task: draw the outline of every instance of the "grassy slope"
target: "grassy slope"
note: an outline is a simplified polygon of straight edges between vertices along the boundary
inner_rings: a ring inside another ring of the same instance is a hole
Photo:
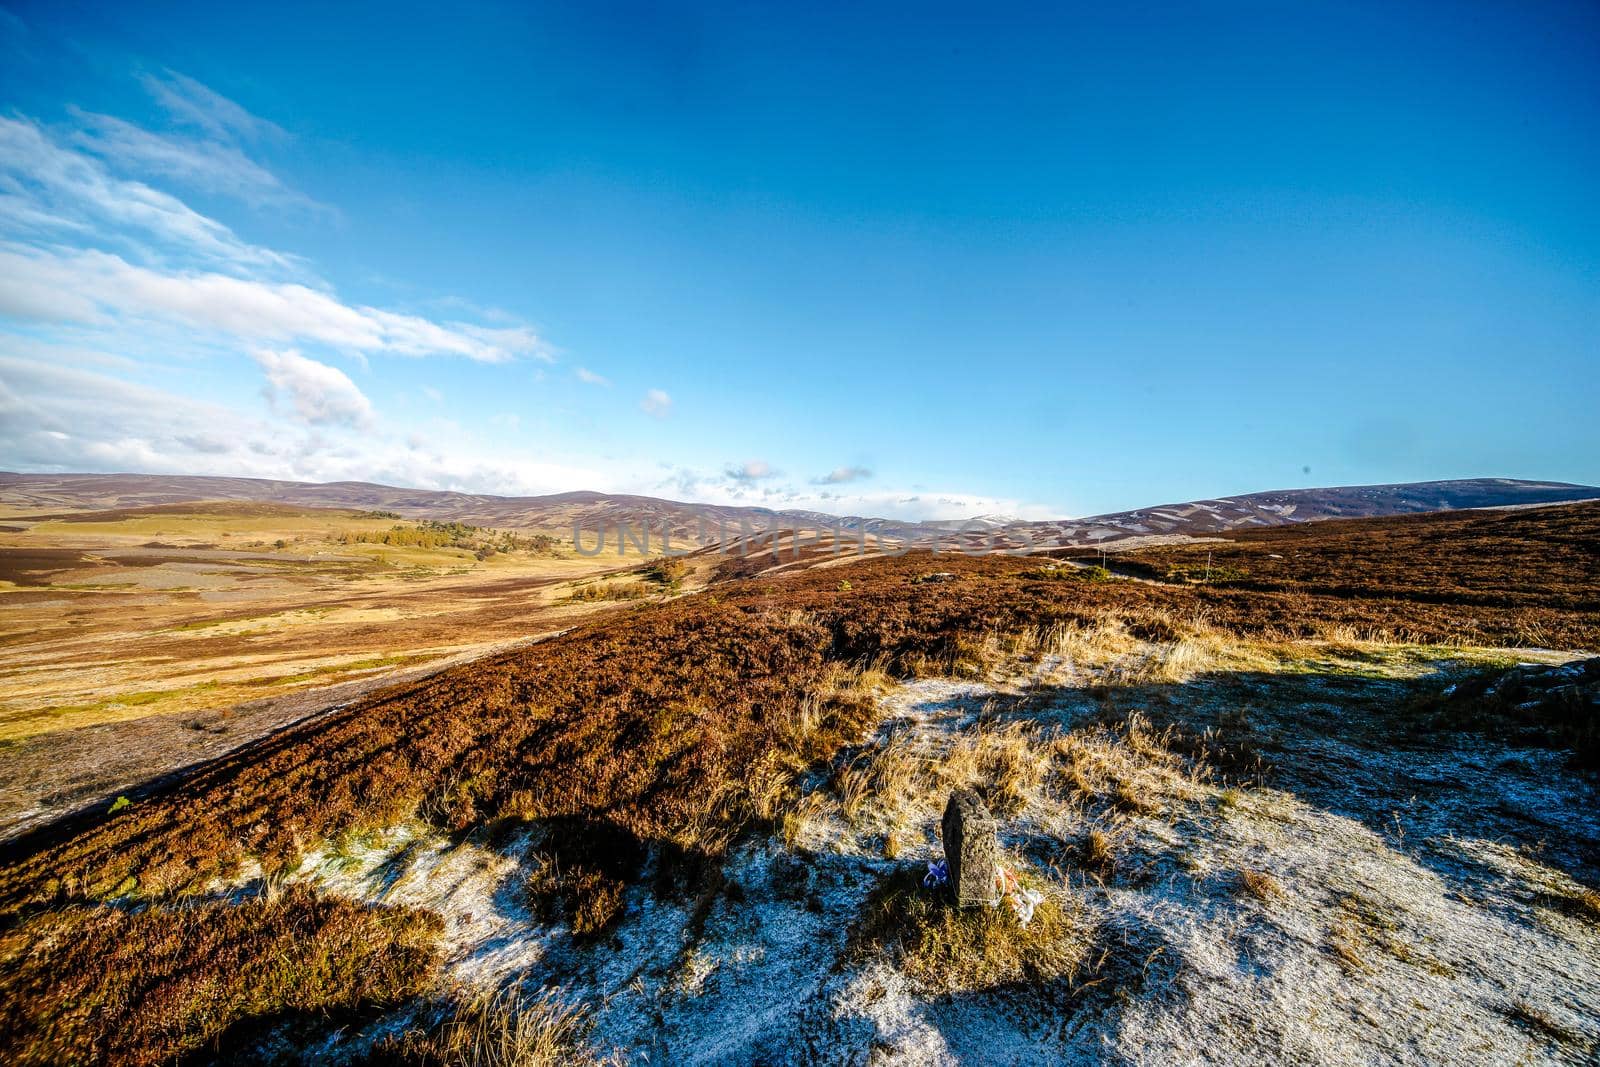
[[[1037,581],[1027,560],[911,555],[761,581],[639,609],[530,649],[456,668],[224,761],[182,787],[0,872],[0,895],[13,902],[61,890],[98,896],[136,876],[155,893],[196,885],[250,856],[271,868],[321,837],[420,814],[452,830],[504,817],[602,819],[642,840],[710,847],[769,806],[761,792],[782,787],[751,773],[770,765],[772,775],[794,769],[788,749],[818,756],[861,727],[850,706],[796,737],[794,714],[831,664],[883,657],[894,671],[952,660],[965,638],[1118,612],[1142,638],[1171,639],[1172,620],[1198,614],[1234,633],[1310,636],[1320,628],[1376,631],[1410,640],[1488,645],[1528,643],[1531,634],[1569,648],[1600,645],[1588,572],[1548,567],[1550,607],[1535,607],[1510,594],[1508,606],[1422,601],[1369,584],[1360,598],[1292,591]],[[1600,508],[1589,506],[1539,514],[1540,529],[1567,526],[1573,537],[1535,545],[1589,545]],[[1384,577],[1389,548],[1382,523],[1365,556],[1339,532],[1346,572]],[[1495,566],[1496,555],[1474,555],[1478,534],[1470,524],[1457,527],[1456,553],[1474,577]],[[915,583],[934,566],[959,576],[953,582]],[[1302,545],[1316,545],[1326,525],[1299,530]]]
[[[584,559],[565,549],[536,550],[528,532],[432,529],[379,514],[267,504],[195,503],[38,517],[0,534],[0,645],[11,654],[0,670],[0,741],[16,741],[53,731],[231,706],[306,685],[358,678],[384,668],[433,659],[544,629],[528,619],[534,609],[565,617],[575,613],[556,586],[628,564],[614,555]],[[506,544],[509,535],[517,548],[478,558],[477,547]]]
[[[1550,581],[1545,601],[1510,594],[1489,605],[1481,585],[1454,599],[1388,587],[1389,526],[1363,532],[1322,526],[1281,533],[1276,548],[1313,552],[1325,532],[1339,543],[1340,582],[1365,581],[1359,597],[1319,591],[1040,580],[1036,560],[913,555],[730,585],[677,601],[629,610],[542,645],[460,668],[369,700],[220,762],[166,795],[133,806],[63,841],[24,840],[0,875],[0,897],[14,936],[29,944],[44,916],[118,893],[163,901],[253,861],[270,873],[292,862],[318,840],[415,817],[454,831],[505,821],[561,819],[579,841],[602,829],[617,846],[592,861],[605,879],[625,878],[642,842],[715,855],[739,828],[778,819],[793,795],[796,774],[858,736],[873,714],[871,702],[837,681],[839,664],[873,661],[899,673],[946,669],[981,649],[983,635],[1114,616],[1141,638],[1172,641],[1195,616],[1234,633],[1279,637],[1374,631],[1418,641],[1511,644],[1537,639],[1572,647],[1600,646],[1590,572],[1560,563],[1568,552],[1592,552],[1598,508],[1586,507],[1539,513],[1530,539],[1526,561]],[[1466,561],[1447,591],[1489,573],[1503,556],[1475,553],[1483,534],[1469,522],[1430,544],[1434,557]],[[32,996],[13,967],[0,976],[8,995]],[[955,574],[953,581],[917,582],[933,569]]]

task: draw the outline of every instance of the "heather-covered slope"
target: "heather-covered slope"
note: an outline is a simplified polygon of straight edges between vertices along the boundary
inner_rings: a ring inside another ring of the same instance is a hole
[[[1309,525],[1274,533],[1268,557],[1300,560],[1302,581],[1263,587],[1142,559],[1144,582],[1037,559],[914,553],[726,582],[687,597],[625,609],[551,640],[381,693],[211,763],[174,788],[83,824],[33,834],[8,848],[0,884],[10,954],[0,959],[0,985],[14,1005],[12,1053],[48,1059],[64,994],[25,965],[86,910],[156,904],[140,935],[167,944],[166,922],[232,923],[231,901],[269,896],[286,881],[338,898],[439,912],[444,972],[390,1021],[416,1033],[396,1043],[393,1024],[362,1030],[404,988],[419,988],[408,939],[375,962],[405,980],[347,1008],[357,1025],[333,1052],[430,1058],[452,1039],[440,1020],[470,1017],[448,985],[491,991],[525,972],[529,993],[550,982],[586,1006],[598,1045],[682,1060],[860,1059],[872,1047],[894,1062],[958,1061],[990,1046],[1013,1058],[1072,1056],[1140,1040],[1180,1057],[1213,1050],[1334,1062],[1342,1041],[1380,1058],[1410,1047],[1566,1062],[1595,1046],[1541,959],[1592,989],[1600,964],[1594,933],[1592,783],[1566,764],[1559,730],[1542,735],[1551,750],[1509,749],[1475,712],[1427,704],[1454,679],[1517,660],[1481,646],[1600,647],[1591,569],[1599,505],[1511,513]],[[1001,817],[1010,864],[1042,894],[1046,918],[1028,928],[946,914],[914,894],[943,796],[956,784],[977,787]],[[1441,1030],[1384,1005],[1473,997],[1465,1023]],[[1470,963],[1468,945],[1497,953],[1522,986],[1505,992]],[[149,1062],[193,1032],[115,1048],[117,1062]],[[1289,1012],[1290,987],[1320,989],[1324,1028]],[[109,1034],[134,1006],[107,1002],[85,1034]],[[1516,950],[1516,928],[1543,922],[1536,956]],[[240,1000],[234,1034],[272,1028]],[[1426,552],[1426,587],[1393,560]],[[309,1020],[292,1004],[279,1022],[302,1034]],[[1223,964],[1244,954],[1264,962],[1248,975]],[[207,900],[201,918],[168,909]],[[187,1012],[184,985],[162,993]],[[1502,855],[1507,840],[1543,851]],[[1029,1003],[1045,1028],[1017,1021]]]
[[[1338,525],[1303,529],[1282,540],[1316,552],[1323,530],[1333,530],[1347,573],[1327,591],[1080,581],[1021,558],[914,554],[755,580],[609,617],[528,649],[454,668],[416,685],[362,701],[330,718],[227,757],[173,794],[62,846],[61,854],[5,872],[0,886],[8,895],[37,893],[42,872],[66,872],[82,892],[103,892],[135,874],[168,888],[189,885],[251,854],[286,859],[307,839],[426,811],[448,828],[499,818],[604,817],[642,839],[708,846],[772,806],[782,778],[860,728],[856,707],[823,710],[802,730],[791,720],[833,666],[876,662],[897,673],[947,668],[967,642],[989,634],[1095,621],[1112,612],[1145,639],[1177,640],[1177,620],[1195,619],[1233,634],[1293,639],[1335,632],[1409,642],[1600,647],[1592,574],[1566,555],[1591,551],[1600,504],[1583,506],[1465,521],[1431,542],[1430,560],[1480,578],[1510,562],[1506,553],[1483,552],[1474,521],[1566,532],[1544,541],[1511,538],[1539,560],[1543,594],[1460,595],[1450,580],[1422,596],[1389,554],[1390,530],[1415,520],[1395,520],[1345,534]],[[751,772],[774,760],[772,784]],[[936,568],[954,581],[918,581]]]

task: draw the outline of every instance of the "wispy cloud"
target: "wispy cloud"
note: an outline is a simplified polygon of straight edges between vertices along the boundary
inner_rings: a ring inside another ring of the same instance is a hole
[[[605,377],[580,366],[574,369],[574,376],[582,383],[604,387],[611,387],[611,381]]]
[[[670,414],[673,401],[669,394],[659,389],[649,389],[639,404],[642,410],[656,418],[665,418]]]
[[[158,74],[151,73],[141,76],[141,82],[160,106],[179,123],[201,130],[216,139],[240,142],[287,139],[287,133],[277,124],[253,114],[243,107],[192,78],[169,69]]]
[[[255,272],[267,269],[282,277],[300,273],[300,265],[291,257],[244,242],[227,227],[195,211],[175,197],[140,182],[113,176],[98,158],[55,141],[43,128],[28,119],[0,117],[0,226],[23,235],[101,245],[109,244],[145,251],[152,261],[179,256],[220,269]]]
[[[337,212],[285,183],[279,176],[247,154],[247,150],[287,144],[292,140],[284,130],[191,78],[171,71],[140,78],[146,89],[181,129],[151,130],[112,116],[69,108],[79,127],[70,135],[73,143],[91,152],[119,170],[174,180],[185,186],[237,199],[258,208],[287,209],[324,218],[337,218]]]
[[[120,169],[173,180],[186,186],[212,194],[229,196],[256,207],[285,209],[326,218],[338,217],[333,209],[292,188],[264,166],[249,158],[237,145],[190,136],[150,131],[112,116],[79,112],[75,113],[83,127],[73,134],[73,142]]]
[[[872,478],[872,470],[857,466],[843,466],[834,469],[827,474],[811,480],[813,485],[833,485],[849,483]]]
[[[240,144],[282,137],[282,131],[190,79],[171,73],[146,80],[168,110],[215,141],[203,150],[166,134],[155,134],[116,118],[75,112],[81,128],[65,131],[48,129],[25,116],[0,117],[0,314],[31,320],[97,326],[130,337],[146,333],[153,324],[203,331],[221,343],[319,345],[351,355],[456,356],[489,364],[524,358],[552,361],[548,347],[529,326],[499,316],[487,322],[449,321],[344,301],[299,258],[251,243],[172,195],[118,172],[141,166],[150,171],[186,172],[195,182],[249,186],[264,201],[293,196],[275,177],[243,154]]]
[[[301,421],[314,426],[340,425],[358,427],[368,425],[372,415],[372,407],[368,399],[348,376],[338,369],[305,357],[293,350],[277,351],[262,349],[252,354],[267,376],[269,397],[275,404],[281,399],[289,403],[295,416]]]
[[[131,264],[118,256],[100,251],[65,252],[0,242],[0,311],[15,317],[81,323],[103,323],[117,318],[160,319],[247,341],[309,342],[352,353],[380,353],[413,357],[448,355],[489,363],[505,362],[524,354],[544,359],[535,336],[525,331],[481,328],[468,324],[441,324],[420,317],[343,303],[328,293],[298,283],[257,281],[214,272],[163,272]]]

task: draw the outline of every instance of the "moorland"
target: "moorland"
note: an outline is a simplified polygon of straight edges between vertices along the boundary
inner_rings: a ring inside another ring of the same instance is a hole
[[[5,843],[0,879],[0,1030],[11,1062],[225,1060],[408,1062],[930,1062],[1169,1058],[1585,1062],[1600,1042],[1600,819],[1595,776],[1596,712],[1584,657],[1600,647],[1600,504],[1317,522],[1077,559],[1073,549],[1025,557],[914,551],[729,572],[707,556],[671,572],[637,559],[602,577],[525,531],[471,535],[510,548],[381,544],[383,532],[439,529],[362,513],[262,515],[262,529],[187,535],[228,546],[229,584],[283,552],[272,579],[337,611],[393,610],[373,632],[405,620],[387,649],[453,649],[404,612],[435,597],[514,645],[357,693],[102,807],[29,824]],[[1009,868],[1042,902],[1026,926],[1008,911],[956,912],[920,886],[947,795],[975,787],[997,816]],[[333,681],[362,669],[357,618],[260,634],[294,680],[335,646]],[[146,621],[125,646],[85,639],[80,670],[121,648],[177,655],[188,633],[146,585],[124,607]],[[72,525],[204,521],[189,511],[40,524],[66,553]],[[29,570],[9,593],[85,583],[80,560]],[[25,742],[68,715],[25,706],[9,718]],[[582,598],[583,582],[641,587],[641,594]],[[253,640],[245,618],[218,654],[238,658]],[[518,610],[492,583],[542,591]],[[140,527],[125,536],[170,542],[180,533]],[[160,570],[114,560],[115,574]]]

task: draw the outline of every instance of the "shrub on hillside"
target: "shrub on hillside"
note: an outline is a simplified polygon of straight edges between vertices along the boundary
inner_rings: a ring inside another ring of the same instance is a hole
[[[681,583],[688,570],[687,562],[679,558],[665,557],[653,561],[639,572],[642,576],[674,592],[681,588]]]
[[[1048,565],[1026,572],[1024,576],[1031,579],[1052,581],[1107,582],[1114,580],[1114,574],[1105,567],[1097,565],[1087,566],[1066,565]]]

